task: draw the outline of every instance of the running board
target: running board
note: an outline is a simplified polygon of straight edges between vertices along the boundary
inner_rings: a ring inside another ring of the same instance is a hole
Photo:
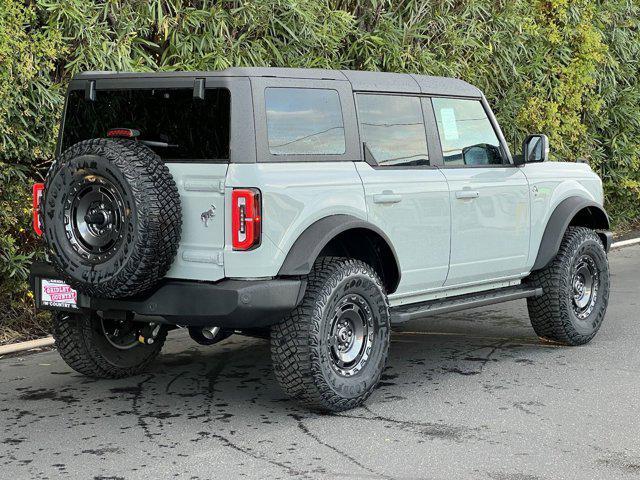
[[[391,316],[390,320],[392,324],[404,323],[411,320],[483,306],[500,303],[513,300],[542,295],[543,291],[542,288],[536,288],[525,285],[518,285],[501,288],[475,293],[444,298],[413,304],[397,306],[390,309]]]

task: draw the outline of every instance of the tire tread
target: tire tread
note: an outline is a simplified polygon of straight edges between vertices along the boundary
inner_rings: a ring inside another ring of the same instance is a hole
[[[79,373],[89,377],[114,379],[127,377],[136,375],[144,371],[160,352],[166,338],[166,330],[162,329],[156,338],[153,345],[140,345],[140,348],[148,348],[148,354],[143,361],[132,367],[124,368],[111,364],[98,350],[92,340],[93,331],[91,325],[91,318],[83,315],[70,315],[56,312],[53,317],[53,327],[52,331],[56,348],[66,364]]]
[[[363,394],[354,398],[345,398],[338,395],[326,383],[319,365],[320,361],[315,348],[321,327],[321,317],[314,313],[319,305],[323,305],[327,303],[331,294],[343,276],[358,273],[364,273],[374,281],[384,296],[388,320],[388,302],[382,282],[373,269],[367,264],[359,260],[326,256],[318,259],[309,275],[306,277],[307,287],[302,303],[279,323],[272,327],[271,344],[271,351],[276,379],[284,391],[291,397],[298,400],[309,408],[322,411],[344,411],[362,404],[370,395],[379,381],[388,353],[389,333],[387,328],[382,364],[371,387]]]
[[[527,299],[528,312],[532,326],[537,335],[542,339],[566,345],[579,345],[587,343],[595,336],[603,319],[608,301],[609,291],[608,266],[606,262],[606,254],[598,235],[590,228],[570,226],[567,230],[562,240],[558,254],[547,267],[531,274],[527,282],[543,288],[543,295]],[[573,327],[566,304],[567,286],[570,282],[571,264],[573,259],[581,245],[589,241],[595,241],[599,247],[601,255],[605,258],[606,278],[602,285],[601,293],[604,297],[604,302],[597,315],[596,321],[596,328],[588,335],[582,334]]]
[[[105,157],[125,176],[134,195],[133,201],[142,208],[137,209],[135,221],[138,227],[138,236],[131,245],[132,253],[122,267],[108,278],[95,282],[81,280],[71,274],[72,262],[66,261],[58,252],[55,235],[47,235],[47,215],[42,215],[45,227],[45,237],[53,265],[64,280],[75,289],[90,296],[106,298],[121,298],[147,293],[164,277],[170,267],[177,252],[181,236],[182,220],[180,196],[175,182],[168,168],[157,154],[142,143],[123,139],[92,139],[79,142],[68,149],[52,164],[45,180],[46,187],[43,208],[47,208],[47,193],[53,179],[67,168],[70,161],[79,156],[90,154]],[[54,217],[51,222],[59,222]]]

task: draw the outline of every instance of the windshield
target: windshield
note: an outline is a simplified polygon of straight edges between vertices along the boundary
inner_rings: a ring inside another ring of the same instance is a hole
[[[62,151],[82,140],[107,137],[107,132],[113,129],[131,129],[140,132],[136,139],[144,142],[164,160],[210,160],[227,161],[229,156],[230,110],[230,95],[227,89],[205,89],[205,99],[194,98],[192,88],[172,89],[98,90],[94,101],[86,100],[84,90],[72,90],[69,94],[62,138]]]

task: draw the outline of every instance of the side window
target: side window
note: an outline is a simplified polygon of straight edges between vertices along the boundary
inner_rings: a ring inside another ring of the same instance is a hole
[[[369,94],[358,94],[356,98],[360,128],[361,140],[366,143],[372,155],[380,166],[413,166],[430,165],[421,104],[419,97]]]
[[[476,100],[433,98],[432,102],[435,113],[445,165],[498,165],[506,163],[500,143],[480,101]]]
[[[299,155],[339,155],[345,153],[345,140],[344,127],[341,106],[337,90],[327,89],[287,88],[274,88],[265,89],[265,100],[267,123],[267,131],[269,150],[271,154],[278,155],[294,154]]]

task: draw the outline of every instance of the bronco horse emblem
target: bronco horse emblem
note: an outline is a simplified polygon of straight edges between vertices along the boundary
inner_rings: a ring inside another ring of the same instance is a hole
[[[209,206],[212,207],[201,214],[201,220],[204,224],[205,228],[209,227],[208,226],[208,221],[212,219],[215,215],[216,208],[212,205]]]

